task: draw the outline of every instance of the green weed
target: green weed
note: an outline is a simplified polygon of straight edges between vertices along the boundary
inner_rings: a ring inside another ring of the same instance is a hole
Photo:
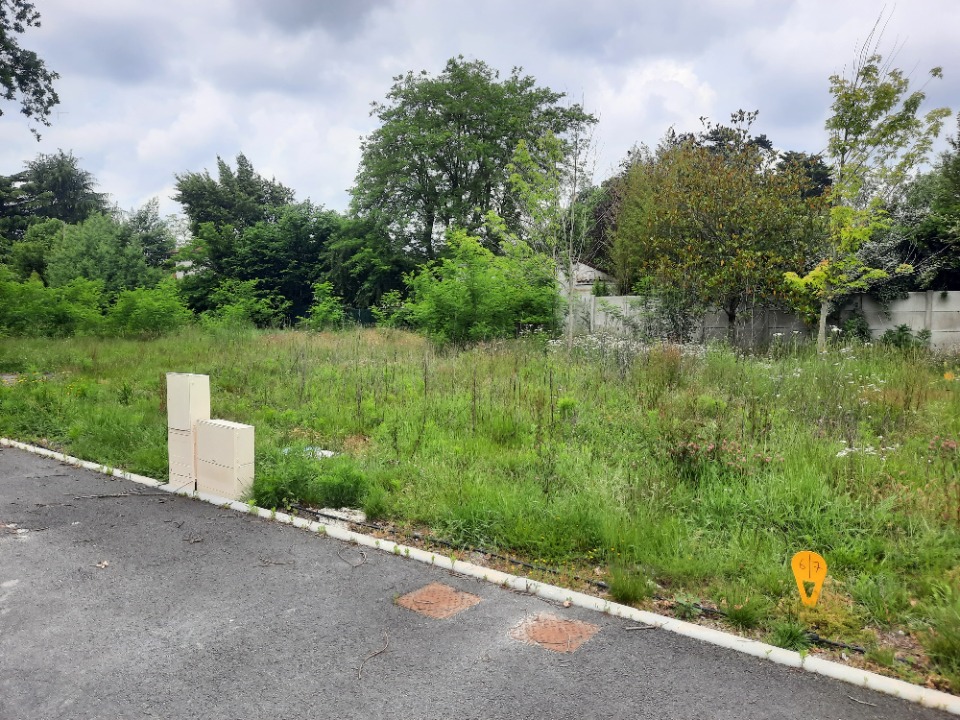
[[[808,649],[811,643],[805,627],[794,620],[783,620],[773,624],[768,640],[771,644],[785,649],[798,651],[802,652]]]

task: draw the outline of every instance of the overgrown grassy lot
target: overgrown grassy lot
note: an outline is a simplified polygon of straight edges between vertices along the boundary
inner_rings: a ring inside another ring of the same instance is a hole
[[[866,345],[832,349],[825,357],[791,344],[776,345],[763,357],[745,357],[728,348],[631,347],[628,343],[594,338],[570,352],[538,338],[439,351],[420,337],[395,331],[357,330],[326,334],[191,331],[157,341],[0,339],[0,372],[18,375],[0,389],[0,434],[160,478],[166,477],[165,372],[209,373],[214,415],[257,426],[256,502],[269,507],[303,504],[360,506],[374,519],[389,520],[397,531],[426,529],[452,544],[493,549],[609,584],[612,598],[691,616],[717,608],[725,614],[710,619],[782,645],[803,648],[810,642],[805,630],[868,649],[865,659],[848,650],[855,661],[912,679],[960,689],[960,384],[957,358]],[[818,607],[802,608],[788,562],[801,549],[817,550],[829,561],[830,576]],[[307,448],[338,450],[335,460],[316,460]]]

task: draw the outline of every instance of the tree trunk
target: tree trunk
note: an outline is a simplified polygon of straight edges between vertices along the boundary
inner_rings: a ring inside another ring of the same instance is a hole
[[[574,342],[574,298],[575,288],[574,265],[572,255],[568,255],[567,278],[567,347],[568,351],[572,350]]]
[[[817,343],[817,347],[818,353],[822,353],[826,352],[826,327],[827,315],[829,314],[830,304],[829,300],[823,299],[821,302]]]
[[[736,301],[731,301],[724,309],[724,311],[727,316],[728,321],[727,338],[728,343],[733,347],[736,343],[736,328],[737,306]]]

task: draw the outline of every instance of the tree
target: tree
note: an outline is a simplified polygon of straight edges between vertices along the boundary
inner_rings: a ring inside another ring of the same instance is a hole
[[[77,157],[61,149],[53,154],[40,154],[33,160],[26,162],[24,171],[11,178],[18,190],[17,199],[4,210],[8,213],[35,218],[54,218],[69,224],[79,223],[95,213],[104,213],[108,211],[107,195],[96,191],[97,183],[92,173],[81,168]]]
[[[879,21],[859,50],[849,72],[831,76],[832,114],[825,123],[828,136],[827,157],[831,161],[832,183],[829,193],[830,215],[822,259],[802,277],[795,272],[787,273],[786,278],[796,291],[815,298],[819,305],[818,349],[822,352],[826,345],[826,319],[834,304],[848,294],[864,290],[896,273],[911,272],[911,267],[901,263],[888,268],[871,266],[862,258],[862,252],[874,236],[889,227],[888,204],[916,167],[924,162],[950,110],[938,107],[921,116],[920,109],[926,96],[922,89],[911,91],[909,78],[899,69],[892,67],[878,51],[880,40]],[[930,70],[931,78],[942,78],[941,68]]]
[[[258,289],[269,295],[281,296],[287,303],[288,320],[306,313],[313,299],[313,289],[322,274],[321,256],[326,245],[340,228],[342,220],[338,213],[305,202],[277,209],[277,218],[270,221],[261,221],[243,231],[238,238],[235,248],[234,266],[229,276],[242,280],[256,280]]]
[[[294,192],[273,179],[267,180],[257,173],[248,159],[241,152],[236,159],[236,172],[219,155],[217,159],[218,173],[217,179],[212,178],[206,169],[202,173],[186,172],[175,176],[176,193],[172,198],[182,205],[189,220],[191,233],[196,235],[203,223],[211,223],[219,229],[229,224],[238,232],[261,221],[269,220],[275,215],[276,209],[294,202]]]
[[[495,211],[513,230],[519,211],[507,185],[507,166],[520,140],[531,143],[550,132],[560,137],[574,128],[596,121],[578,105],[561,106],[564,94],[536,86],[535,80],[516,67],[505,80],[484,62],[450,58],[441,74],[433,78],[425,71],[397,77],[384,103],[374,103],[372,113],[382,124],[362,144],[362,158],[352,193],[355,214],[372,218],[388,229],[399,245],[423,258],[434,259],[445,232],[454,225],[475,233],[481,228],[488,211]],[[486,238],[487,245],[496,248],[495,239]]]
[[[7,101],[20,102],[20,113],[49,127],[49,117],[54,106],[59,103],[59,97],[53,87],[53,81],[59,78],[58,74],[49,70],[35,52],[22,48],[16,36],[22,34],[30,27],[40,27],[40,16],[33,3],[25,0],[0,0],[0,97]],[[40,134],[32,127],[31,132],[40,140]],[[0,106],[0,117],[4,111]]]
[[[184,293],[193,309],[200,312],[212,309],[209,303],[213,289],[227,281],[256,281],[256,289],[261,295],[279,299],[287,314],[285,319],[290,320],[306,312],[311,302],[313,284],[319,280],[323,271],[322,258],[326,245],[340,228],[342,220],[339,214],[305,202],[273,208],[273,216],[237,231],[231,224],[219,226],[212,222],[203,222],[195,235],[179,253],[179,258],[191,262],[191,271],[184,279]]]
[[[908,260],[915,268],[915,280],[909,289],[960,290],[960,114],[957,118],[957,135],[947,140],[950,149],[942,153],[932,170],[919,176],[909,183],[902,196],[891,209],[893,251]]]
[[[119,223],[111,216],[96,214],[78,224],[65,226],[61,236],[56,239],[47,261],[47,279],[52,287],[63,287],[76,278],[100,281],[107,296],[114,299],[122,290],[155,285],[162,277],[160,270],[147,266],[142,249],[137,241],[125,236]]]
[[[805,173],[797,166],[776,167],[776,154],[767,143],[754,142],[748,131],[757,114],[740,111],[732,116],[732,125],[725,129],[705,122],[705,132],[698,136],[668,136],[655,152],[637,152],[625,176],[614,238],[614,256],[620,273],[632,284],[641,280],[682,292],[688,308],[715,307],[727,314],[729,338],[734,339],[737,319],[744,307],[760,302],[773,302],[783,287],[783,273],[805,256],[811,227],[818,214],[816,198],[803,197],[809,185]],[[724,138],[722,152],[716,148],[716,137]]]
[[[439,342],[450,342],[460,345],[487,339],[512,336],[525,326],[552,327],[558,298],[554,265],[548,257],[534,253],[524,242],[504,242],[499,256],[483,246],[479,238],[458,229],[450,232],[447,257],[424,265],[420,272],[409,279],[410,297],[402,311],[407,321]]]
[[[29,227],[22,241],[13,243],[10,253],[9,266],[22,280],[26,280],[35,274],[41,281],[46,282],[46,271],[48,257],[58,238],[62,237],[64,225],[61,221],[54,219],[48,219],[34,224]]]
[[[175,219],[169,218],[161,218],[159,214],[159,203],[157,198],[153,198],[139,208],[126,213],[122,222],[122,231],[131,239],[140,244],[147,266],[164,269],[171,269],[173,262],[173,256],[176,249],[176,238],[174,230]]]
[[[387,293],[401,291],[405,288],[404,277],[416,269],[416,262],[391,235],[386,229],[368,217],[344,219],[340,229],[327,244],[321,255],[324,277],[332,283],[335,293],[344,298],[355,308],[377,307]]]
[[[520,141],[508,166],[510,187],[517,200],[520,220],[520,237],[528,242],[534,250],[550,256],[564,285],[567,304],[567,348],[572,349],[574,336],[576,267],[582,260],[589,245],[591,227],[594,217],[590,199],[595,200],[592,192],[591,138],[582,136],[579,128],[573,128],[570,143],[565,143],[552,133],[546,134],[531,145],[524,140]],[[491,219],[501,224],[500,235],[509,235],[500,218],[491,214]]]

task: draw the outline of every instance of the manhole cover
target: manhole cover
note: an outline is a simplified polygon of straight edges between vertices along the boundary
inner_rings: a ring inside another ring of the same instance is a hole
[[[511,631],[510,635],[513,639],[530,644],[534,644],[556,652],[572,653],[600,630],[598,626],[584,622],[560,618],[550,614],[543,613],[525,620]]]
[[[480,602],[480,598],[474,595],[459,591],[451,587],[438,583],[432,583],[420,589],[407,594],[397,599],[396,604],[432,618],[443,619],[448,618]]]

